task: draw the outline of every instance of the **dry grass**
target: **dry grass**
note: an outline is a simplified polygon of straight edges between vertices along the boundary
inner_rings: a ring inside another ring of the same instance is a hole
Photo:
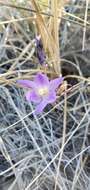
[[[1,177],[0,185],[1,189],[7,189],[6,182],[10,180],[10,185],[8,186],[8,190],[14,190],[14,188],[25,190],[41,189],[58,190],[77,190],[90,189],[90,118],[90,63],[89,59],[90,51],[89,28],[90,27],[89,6],[90,6],[88,1],[62,1],[54,0],[50,2],[48,1],[39,1],[32,0],[21,3],[18,1],[14,2],[7,0],[6,2],[0,1],[1,8],[0,19],[0,100],[0,179]],[[65,86],[64,92],[58,94],[57,102],[53,105],[47,107],[41,116],[33,115],[34,105],[26,101],[24,96],[26,89],[22,89],[16,84],[16,80],[19,79],[32,78],[39,71],[46,73],[51,78],[63,74],[67,83]],[[41,35],[44,49],[47,57],[46,62],[49,66],[47,68],[39,64],[35,52],[36,51],[34,43],[35,35]]]

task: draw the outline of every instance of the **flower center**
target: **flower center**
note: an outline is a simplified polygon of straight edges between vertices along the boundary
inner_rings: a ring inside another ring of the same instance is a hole
[[[40,96],[44,96],[48,95],[48,88],[47,87],[43,87],[38,89],[38,93]]]

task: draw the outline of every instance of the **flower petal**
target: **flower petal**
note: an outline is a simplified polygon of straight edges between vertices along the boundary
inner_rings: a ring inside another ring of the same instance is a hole
[[[64,77],[60,77],[55,79],[50,81],[50,90],[56,90],[61,83],[62,85],[62,83],[64,79]]]
[[[49,81],[47,76],[44,74],[39,73],[39,74],[36,75],[34,81],[37,87],[38,86],[48,86],[49,85]]]
[[[17,83],[25,87],[32,88],[34,88],[35,84],[33,81],[27,80],[17,80]]]
[[[35,114],[37,114],[41,113],[46,106],[48,104],[46,100],[44,98],[44,100],[40,102],[41,103],[37,105],[35,110]]]
[[[34,91],[28,91],[26,94],[26,99],[27,101],[31,101],[37,103],[39,103],[41,99],[40,98]]]
[[[49,94],[48,98],[47,96],[47,101],[48,103],[52,103],[56,101],[56,95],[55,91],[51,91]]]

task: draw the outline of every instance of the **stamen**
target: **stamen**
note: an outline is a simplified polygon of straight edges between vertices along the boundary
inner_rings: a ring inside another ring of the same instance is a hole
[[[48,94],[49,91],[47,87],[42,87],[44,88],[39,88],[38,90],[38,94],[41,96],[49,95]]]

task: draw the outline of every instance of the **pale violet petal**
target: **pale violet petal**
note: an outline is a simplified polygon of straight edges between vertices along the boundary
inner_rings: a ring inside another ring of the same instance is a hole
[[[56,101],[56,95],[55,91],[51,91],[48,96],[47,98],[47,102],[50,103],[52,103]]]
[[[37,105],[35,111],[36,115],[37,114],[43,113],[42,112],[46,106],[48,104],[46,100],[45,99],[41,101],[40,104]]]
[[[39,103],[41,99],[40,98],[34,91],[28,91],[26,94],[26,99],[27,101],[31,101],[37,103]]]
[[[27,80],[17,80],[17,83],[23,86],[23,87],[34,88],[35,84],[33,81]]]
[[[60,77],[58,78],[57,78],[53,80],[51,80],[49,86],[50,84],[50,90],[54,90],[53,91],[57,89],[59,86],[60,85],[61,85],[64,79],[64,77]]]
[[[34,81],[36,86],[38,87],[39,86],[48,86],[49,85],[49,81],[47,76],[44,74],[38,73],[35,77]]]

